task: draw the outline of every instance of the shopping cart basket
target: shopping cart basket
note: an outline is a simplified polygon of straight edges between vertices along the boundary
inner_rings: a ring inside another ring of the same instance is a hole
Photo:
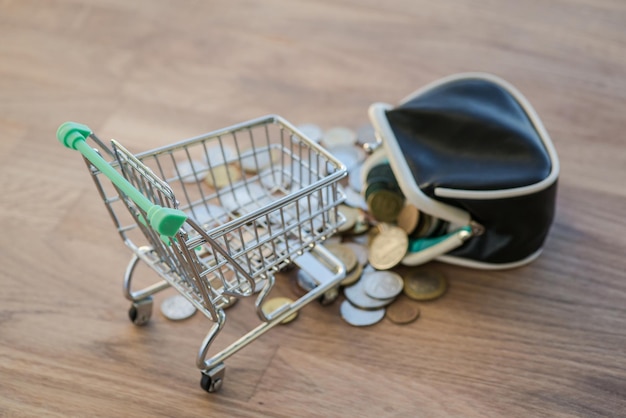
[[[221,388],[225,370],[223,361],[293,313],[338,284],[345,275],[345,267],[319,243],[334,233],[343,220],[336,207],[345,199],[338,183],[346,174],[346,169],[338,160],[279,116],[267,116],[149,151],[134,155],[113,139],[108,147],[85,125],[69,122],[62,124],[57,133],[58,140],[66,146],[81,152],[106,207],[123,241],[134,253],[124,275],[124,295],[133,303],[128,313],[132,322],[140,326],[150,320],[153,294],[172,286],[214,323],[201,345],[196,363],[202,372],[201,386],[211,393]],[[271,313],[262,311],[263,302],[275,283],[274,273],[293,263],[326,273],[317,276],[318,286],[297,300]],[[235,298],[254,296],[259,325],[213,356],[208,355],[210,346],[225,323],[224,307]],[[132,290],[132,275],[140,259],[164,279],[144,289]]]

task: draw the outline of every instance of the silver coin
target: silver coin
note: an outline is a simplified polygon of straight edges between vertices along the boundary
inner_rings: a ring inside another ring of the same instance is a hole
[[[278,189],[286,189],[290,187],[291,183],[291,177],[281,172],[278,168],[272,169],[267,168],[259,173],[259,181],[261,185],[269,191],[272,192],[276,191]]]
[[[226,146],[221,146],[216,144],[210,146],[206,148],[205,158],[210,167],[216,167],[224,164],[224,163],[232,161],[235,157],[236,153],[233,148]]]
[[[349,324],[355,326],[369,326],[381,321],[385,314],[385,309],[367,310],[360,309],[351,304],[347,299],[341,303],[340,309],[341,317]]]
[[[359,127],[356,132],[357,138],[357,142],[360,144],[374,143],[377,142],[376,138],[376,134],[375,130],[372,125],[366,124]]]
[[[363,196],[359,193],[350,187],[344,187],[344,191],[346,198],[345,202],[347,205],[365,210],[369,210],[367,203]]]
[[[395,297],[402,292],[404,284],[402,277],[395,273],[388,271],[379,271],[377,272],[369,273],[362,278],[364,282],[363,287],[366,294],[371,297],[377,299],[386,300]]]
[[[363,151],[359,152],[359,148],[349,145],[351,146],[340,146],[329,149],[329,152],[342,163],[343,163],[347,171],[351,170],[355,167],[362,161]]]
[[[304,136],[316,143],[319,143],[322,138],[323,134],[322,129],[317,125],[309,123],[305,124],[301,124],[296,127]],[[295,136],[291,137],[295,143],[299,142],[299,138]]]
[[[393,302],[396,298],[382,299],[376,299],[371,297],[365,293],[363,276],[357,283],[349,287],[344,288],[344,295],[352,304],[362,309],[366,309],[368,310],[381,308]]]
[[[243,170],[249,173],[258,173],[271,167],[280,156],[280,152],[276,149],[262,149],[264,150],[252,151],[246,151],[246,156],[241,158],[240,163]],[[253,152],[250,154],[247,152]]]
[[[162,313],[167,319],[175,321],[180,320],[186,319],[194,315],[196,311],[195,306],[190,302],[182,295],[175,295],[168,298],[163,301],[160,307]]]
[[[363,273],[363,274],[379,271],[374,268],[374,267],[369,264],[364,268]]]
[[[362,164],[358,164],[358,165],[352,168],[349,172],[349,184],[351,188],[360,193],[363,188],[362,175],[361,170],[363,166]]]
[[[267,196],[267,192],[258,183],[251,183],[244,187],[239,187],[233,190],[227,190],[223,192],[219,196],[223,207],[232,212],[238,212],[242,213],[246,212],[250,212],[263,206],[272,200]]]
[[[191,183],[200,181],[204,179],[207,175],[207,171],[208,167],[200,161],[193,160],[189,161],[185,160],[177,163],[173,174],[181,179],[182,182],[187,183]]]

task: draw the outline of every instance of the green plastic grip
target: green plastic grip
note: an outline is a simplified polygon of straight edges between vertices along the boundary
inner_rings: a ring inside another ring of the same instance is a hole
[[[57,131],[57,138],[61,144],[71,149],[77,150],[105,175],[126,195],[146,213],[149,224],[160,234],[165,236],[172,237],[176,234],[187,219],[187,215],[182,211],[176,209],[164,207],[154,204],[133,186],[119,173],[112,167],[92,148],[86,143],[86,139],[92,132],[90,128],[85,125],[73,122],[66,122],[61,124]]]
[[[442,242],[446,240],[452,236],[457,234],[459,231],[464,230],[471,234],[471,227],[465,226],[451,233],[437,237],[431,238],[413,238],[409,239],[408,252],[413,253],[421,251],[425,249],[433,246]]]

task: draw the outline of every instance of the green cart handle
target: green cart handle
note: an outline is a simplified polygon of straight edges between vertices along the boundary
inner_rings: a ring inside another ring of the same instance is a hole
[[[91,147],[86,142],[86,138],[93,133],[90,128],[85,125],[73,122],[66,122],[61,124],[57,131],[57,139],[66,147],[78,151],[105,175],[126,195],[139,207],[146,212],[149,224],[160,234],[165,236],[172,237],[176,234],[187,219],[187,215],[183,211],[154,204],[140,192],[112,167]]]

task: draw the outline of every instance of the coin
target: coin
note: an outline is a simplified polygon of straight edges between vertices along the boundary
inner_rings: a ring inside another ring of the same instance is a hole
[[[317,125],[311,123],[302,124],[297,126],[297,128],[303,135],[305,137],[316,143],[319,143],[323,136],[323,132],[321,128]],[[292,138],[295,143],[301,141],[295,135]]]
[[[376,134],[375,130],[372,125],[366,124],[357,128],[356,134],[357,138],[357,142],[360,144],[373,143],[377,142],[376,138]]]
[[[273,312],[286,305],[293,303],[294,301],[288,298],[284,297],[278,297],[272,298],[265,301],[262,306],[262,311],[266,314],[264,315],[269,315]],[[291,314],[281,321],[281,324],[285,324],[290,322],[294,320],[298,315],[298,311],[296,311]]]
[[[343,204],[339,204],[337,208],[340,214],[341,214],[345,217],[346,221],[337,228],[338,232],[345,232],[353,228],[356,222],[359,215],[359,210]]]
[[[330,149],[341,146],[349,146],[353,145],[356,141],[356,136],[355,132],[348,128],[344,127],[335,127],[330,129],[325,132],[321,141],[322,144],[325,148]]]
[[[232,184],[238,181],[242,178],[241,170],[236,166],[232,164],[220,164],[222,165],[213,166],[208,170],[205,181],[211,188],[222,188]]]
[[[236,157],[236,152],[231,148],[227,146],[221,146],[216,144],[210,146],[205,149],[205,158],[210,167],[214,167],[219,166],[231,161]]]
[[[447,281],[445,277],[440,271],[430,268],[422,268],[420,269],[410,271],[404,278],[404,293],[412,299],[422,301],[432,300],[442,296],[447,289]]]
[[[196,307],[183,296],[181,295],[176,295],[169,297],[162,302],[160,308],[162,313],[167,319],[175,321],[180,320],[186,319],[194,315],[196,311]]]
[[[340,309],[341,317],[349,324],[355,326],[368,326],[380,322],[385,315],[385,309],[369,310],[363,310],[356,307],[346,300],[341,303]]]
[[[370,264],[375,268],[379,270],[387,270],[397,265],[406,254],[408,247],[408,237],[405,231],[398,227],[389,225],[384,228],[381,232],[372,239],[370,247],[369,260]]]
[[[397,324],[407,324],[416,320],[420,314],[420,310],[416,303],[404,295],[400,295],[395,301],[386,308],[386,317],[391,321]]]
[[[351,248],[342,244],[328,244],[328,243],[323,246],[328,250],[342,262],[345,266],[346,272],[350,272],[357,266],[358,262],[357,256]]]
[[[386,189],[379,189],[368,194],[366,202],[370,212],[375,219],[382,222],[395,222],[404,205],[404,196],[400,193]],[[368,192],[370,189],[368,186]]]
[[[357,257],[358,263],[363,266],[368,263],[368,255],[369,251],[367,247],[363,245],[353,242],[344,242],[343,245],[353,250]]]
[[[347,171],[351,170],[361,162],[364,158],[364,151],[358,148],[351,145],[346,146],[339,146],[327,149],[329,152],[345,166]]]
[[[261,186],[256,183],[252,183],[232,190],[226,190],[218,194],[222,207],[231,212],[250,212],[263,206],[271,201],[266,192]]]
[[[407,234],[411,234],[416,228],[418,224],[420,214],[418,209],[413,205],[409,203],[404,206],[398,215],[397,220],[397,225],[404,230]]]
[[[361,276],[363,271],[363,267],[361,264],[357,264],[355,268],[350,272],[346,274],[346,277],[339,283],[343,286],[347,286],[351,285],[357,281],[358,281]]]
[[[259,172],[259,181],[261,185],[271,192],[273,192],[282,189],[288,189],[291,184],[291,177],[287,175],[280,170],[276,167],[273,169],[268,168]]]
[[[363,274],[379,271],[380,270],[377,270],[372,266],[369,264],[365,266],[363,270]]]
[[[191,183],[203,180],[207,174],[207,166],[200,161],[192,160],[191,161],[185,160],[177,163],[173,174],[175,177],[179,177],[182,182],[187,183]]]
[[[351,169],[349,172],[349,186],[354,190],[359,193],[363,190],[363,184],[361,176],[361,170],[364,165],[360,164]]]
[[[253,152],[249,155],[247,155],[241,159],[240,163],[243,170],[250,173],[257,173],[269,168],[275,163],[280,156],[279,150],[275,149],[267,150],[269,149],[263,149],[258,151],[252,150],[245,151],[246,154]]]
[[[379,272],[370,273],[363,277],[364,282],[363,287],[366,294],[372,298],[384,300],[394,298],[402,292],[404,283],[402,277],[395,273],[388,271],[377,271]]]
[[[329,237],[323,242],[327,245],[330,244],[340,244],[342,241],[342,239],[340,235],[334,235]]]
[[[367,274],[364,274],[361,279],[351,286],[344,288],[344,296],[354,305],[363,309],[377,309],[385,306],[393,302],[394,298],[386,299],[376,299],[366,295],[363,284]]]
[[[385,162],[371,167],[367,174],[366,179],[368,184],[379,182],[381,182],[387,185],[397,185],[397,183],[393,170],[388,162]]]
[[[418,225],[415,229],[411,235],[414,237],[419,238],[426,237],[433,224],[433,216],[423,213],[421,213],[419,217]]]
[[[364,210],[369,210],[366,202],[362,195],[358,192],[354,190],[350,187],[345,187],[344,190],[346,197],[345,203],[351,207],[358,208]]]

